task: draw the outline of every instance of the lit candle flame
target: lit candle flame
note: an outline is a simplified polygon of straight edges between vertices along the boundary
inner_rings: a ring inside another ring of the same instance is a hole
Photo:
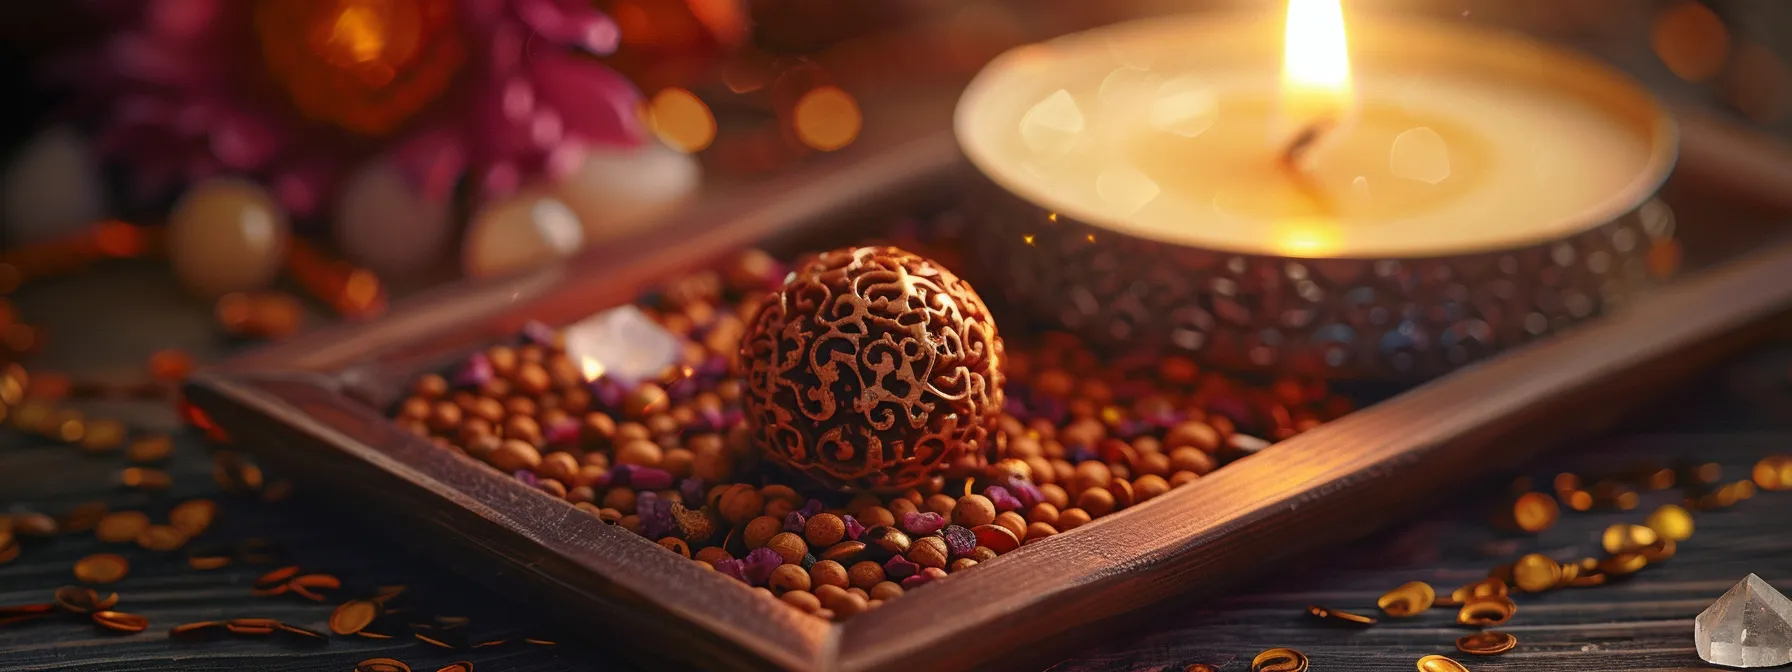
[[[1278,141],[1284,143],[1291,160],[1306,156],[1323,135],[1331,133],[1346,122],[1354,106],[1354,98],[1345,27],[1339,0],[1290,0],[1285,27],[1284,59],[1280,102],[1284,128]]]

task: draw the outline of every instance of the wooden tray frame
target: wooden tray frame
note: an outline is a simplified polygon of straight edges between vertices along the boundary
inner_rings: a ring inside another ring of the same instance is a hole
[[[717,194],[655,233],[569,265],[515,278],[454,286],[411,301],[379,322],[340,326],[252,354],[192,378],[185,393],[247,451],[463,572],[567,615],[576,632],[650,664],[682,663],[705,668],[863,671],[1018,666],[1045,663],[1102,631],[1095,625],[1177,596],[1216,592],[1296,554],[1341,541],[1403,517],[1444,488],[1510,467],[1569,437],[1599,430],[1660,391],[1777,329],[1792,301],[1792,244],[1772,246],[1682,280],[1613,316],[1442,378],[1271,447],[1168,494],[1001,558],[836,625],[760,597],[732,579],[669,556],[657,545],[398,428],[379,412],[414,376],[518,330],[530,318],[559,324],[631,299],[641,288],[778,234],[834,223],[966,175],[941,117],[922,115],[798,175]],[[1779,209],[1792,189],[1792,164],[1754,138],[1695,117],[1687,121],[1684,178],[1695,198],[1679,200],[1681,231],[1707,223],[1686,204],[1728,204],[1737,194]]]

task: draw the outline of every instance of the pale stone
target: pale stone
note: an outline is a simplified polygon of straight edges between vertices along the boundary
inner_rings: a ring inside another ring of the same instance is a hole
[[[590,148],[578,168],[556,185],[555,193],[580,219],[587,245],[627,236],[656,223],[696,192],[702,181],[701,167],[695,157],[673,150],[653,140],[639,147],[626,149]]]
[[[448,199],[427,199],[391,163],[376,159],[359,168],[343,185],[338,194],[334,222],[335,239],[349,260],[387,278],[400,278],[424,271],[448,257],[454,231]]]
[[[507,274],[540,267],[556,262],[577,252],[584,245],[584,235],[577,215],[561,201],[551,196],[531,191],[518,194],[487,204],[472,217],[463,242],[462,259],[463,269],[469,276],[482,277]]]
[[[256,290],[268,284],[284,264],[290,233],[286,214],[267,191],[255,183],[240,178],[214,178],[192,186],[175,206],[168,219],[167,248],[176,274],[188,288],[200,296],[216,297],[227,293]]]
[[[667,367],[679,362],[685,348],[680,338],[662,327],[634,306],[626,305],[596,314],[571,325],[563,331],[565,349],[570,358],[579,364],[589,380],[602,376],[630,385],[657,375]]]
[[[87,142],[76,131],[59,125],[39,133],[10,159],[0,179],[0,220],[4,221],[8,242],[15,244],[36,242],[74,234],[106,215],[106,189]]]
[[[1695,624],[1695,644],[1701,659],[1714,664],[1746,668],[1778,666],[1792,663],[1792,602],[1770,585],[1754,574],[1750,574],[1734,586],[1697,617]]]

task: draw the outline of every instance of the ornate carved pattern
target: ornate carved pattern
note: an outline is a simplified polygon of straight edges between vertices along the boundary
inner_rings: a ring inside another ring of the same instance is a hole
[[[1002,406],[1002,344],[987,307],[969,285],[936,263],[894,247],[860,247],[827,252],[804,264],[754,319],[743,342],[741,360],[747,371],[745,408],[766,455],[834,486],[879,490],[908,488],[940,473],[964,455],[986,460],[992,421]]]

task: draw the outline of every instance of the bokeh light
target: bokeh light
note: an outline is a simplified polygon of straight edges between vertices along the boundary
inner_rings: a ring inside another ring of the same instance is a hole
[[[855,99],[849,94],[837,87],[825,86],[808,91],[797,103],[793,111],[794,129],[799,140],[805,145],[818,150],[831,151],[840,149],[850,144],[857,138],[862,126],[862,116]]]
[[[675,87],[662,90],[654,95],[649,105],[650,125],[656,135],[668,146],[685,153],[695,153],[708,147],[714,140],[717,127],[713,114],[705,103],[689,91]]]
[[[1701,82],[1709,80],[1721,71],[1729,54],[1729,33],[1722,20],[1706,5],[1688,0],[1682,0],[1662,10],[1656,17],[1651,34],[1651,44],[1658,58],[1680,78],[1693,82]]]

